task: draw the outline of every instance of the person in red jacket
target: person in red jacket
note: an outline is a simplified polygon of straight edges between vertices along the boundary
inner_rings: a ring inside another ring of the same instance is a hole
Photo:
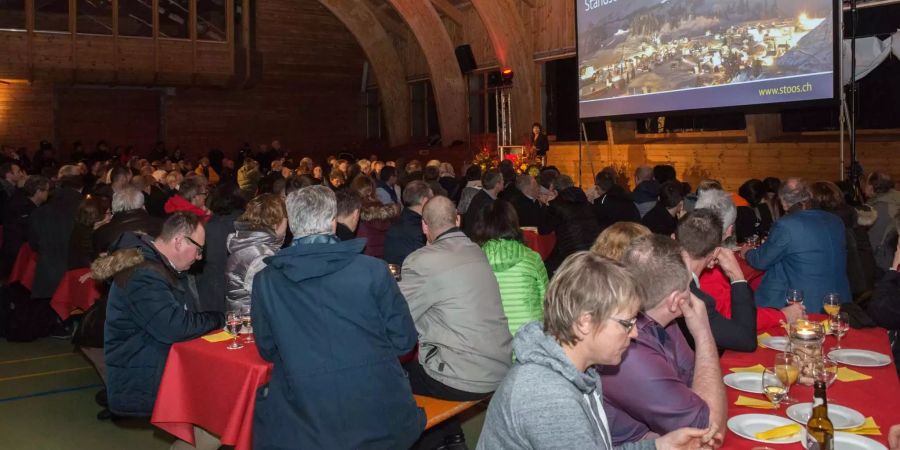
[[[706,190],[699,195],[695,208],[710,209],[719,215],[723,223],[723,246],[728,247],[727,243],[732,240],[737,212],[732,196],[721,190]],[[715,310],[727,318],[731,318],[731,283],[720,267],[717,265],[705,271],[699,276],[700,288],[715,300]],[[781,309],[757,307],[757,330],[762,331],[779,326],[781,322],[792,322],[803,315],[803,305],[792,305]],[[763,272],[751,267],[736,250],[735,256],[748,283],[754,291],[762,280]]]
[[[185,211],[193,213],[199,217],[204,224],[211,218],[212,214],[206,206],[206,201],[209,195],[209,188],[208,183],[205,177],[198,175],[186,177],[180,184],[177,193],[168,199],[163,207],[166,214],[172,214],[178,211]]]

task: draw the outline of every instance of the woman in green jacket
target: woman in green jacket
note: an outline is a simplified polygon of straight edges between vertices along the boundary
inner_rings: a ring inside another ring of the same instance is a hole
[[[511,334],[515,334],[519,327],[528,322],[542,319],[542,310],[545,290],[548,283],[548,276],[543,262],[539,254],[527,247],[524,243],[516,212],[512,205],[502,200],[497,200],[490,206],[484,209],[475,226],[473,240],[481,245],[491,266],[499,285],[503,309],[507,317]]]

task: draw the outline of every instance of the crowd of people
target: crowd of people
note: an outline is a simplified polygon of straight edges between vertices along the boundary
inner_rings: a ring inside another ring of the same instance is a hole
[[[96,366],[107,388],[97,398],[106,409],[97,417],[150,416],[170,346],[222,328],[225,312],[251,308],[256,347],[262,358],[273,363],[272,380],[257,393],[253,430],[254,448],[368,448],[467,449],[459,420],[452,418],[424,433],[425,417],[412,394],[457,401],[491,399],[478,449],[585,448],[717,448],[723,445],[727,408],[718,359],[723,351],[753,352],[759,331],[823,310],[823,296],[835,292],[858,325],[876,324],[890,330],[895,341],[900,325],[900,246],[898,240],[900,197],[889,174],[874,172],[867,177],[861,194],[848,184],[772,178],[748,181],[730,193],[716,180],[703,180],[694,191],[669,165],[636,167],[632,190],[613,166],[596,174],[594,186],[583,188],[550,165],[536,175],[520,174],[506,161],[494,170],[470,164],[458,174],[450,163],[329,157],[321,166],[309,158],[294,160],[277,141],[254,150],[245,145],[233,160],[216,150],[194,163],[158,144],[146,159],[102,142],[89,151],[77,143],[70,164],[59,164],[49,143],[33,157],[4,146],[0,155],[1,279],[7,277],[23,244],[38,254],[30,303],[45,305],[67,271],[88,267],[104,293],[102,321],[64,321],[51,312],[3,318],[67,339],[75,330],[100,339],[75,341]],[[523,226],[556,238],[546,261],[524,242]],[[176,441],[172,448],[219,448],[217,436],[195,426],[196,444]],[[785,304],[787,289],[803,289],[803,304]],[[892,448],[900,447],[900,428],[891,429]]]

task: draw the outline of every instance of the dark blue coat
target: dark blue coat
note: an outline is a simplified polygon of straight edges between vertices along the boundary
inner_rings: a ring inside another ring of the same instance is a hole
[[[826,293],[837,292],[844,303],[852,301],[847,273],[847,253],[844,224],[838,216],[821,210],[810,209],[790,213],[772,224],[767,241],[760,248],[747,252],[746,259],[751,266],[766,272],[754,295],[758,306],[780,308],[785,306],[787,289],[803,289],[805,309],[810,313],[821,313],[823,309],[823,298]]]
[[[408,255],[426,245],[426,237],[422,229],[422,216],[409,208],[405,208],[402,212],[397,222],[391,225],[386,234],[384,246],[384,260],[391,264],[401,265]]]
[[[254,420],[254,449],[407,449],[418,439],[425,425],[424,412],[416,406],[408,380],[398,360],[399,356],[411,350],[416,343],[417,333],[406,302],[384,262],[361,254],[365,244],[364,238],[341,242],[333,236],[316,235],[303,238],[291,246],[266,259],[267,267],[255,276],[251,295],[254,333],[260,355],[274,364],[270,383],[258,391]]]
[[[118,415],[137,416],[151,416],[162,374],[171,345],[198,337],[222,325],[224,316],[218,312],[198,313],[189,310],[196,302],[196,296],[188,287],[187,276],[174,270],[152,245],[149,237],[139,238],[128,232],[120,241],[123,245],[108,258],[117,258],[115,276],[108,294],[107,313],[104,330],[104,350],[107,369],[107,391],[110,410]],[[143,255],[143,262],[134,258],[134,247]]]

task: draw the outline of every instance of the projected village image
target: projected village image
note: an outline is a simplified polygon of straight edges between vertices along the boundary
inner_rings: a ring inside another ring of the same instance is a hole
[[[580,96],[582,100],[617,98],[702,87],[735,84],[832,70],[833,32],[832,8],[830,0],[584,0],[579,5],[579,55]]]

